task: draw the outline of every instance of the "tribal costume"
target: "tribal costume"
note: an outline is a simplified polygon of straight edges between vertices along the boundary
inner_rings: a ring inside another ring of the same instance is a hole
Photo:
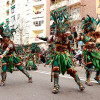
[[[16,52],[14,44],[10,39],[11,36],[13,35],[10,29],[9,30],[9,26],[7,26],[4,30],[2,26],[0,26],[0,33],[2,37],[1,46],[2,51],[3,51],[2,55],[0,55],[0,58],[3,58],[1,59],[2,65],[2,75],[1,73],[2,78],[0,86],[1,86],[5,85],[6,77],[6,72],[8,71],[12,73],[14,68],[14,66],[27,76],[29,80],[29,84],[30,83],[32,82],[32,78],[26,70],[26,68],[25,70],[23,66],[22,68],[22,62],[20,58],[14,55],[15,50]]]
[[[84,36],[80,36],[78,39],[78,40],[82,40],[84,44],[83,51],[84,64],[86,71],[86,84],[89,86],[93,85],[92,84],[90,81],[91,75],[94,67],[95,67],[96,73],[95,81],[96,80],[100,85],[100,54],[97,50],[96,52],[96,42],[95,44],[96,40],[96,39],[93,35],[95,34],[95,30],[97,25],[97,21],[92,17],[91,18],[88,14],[87,17],[82,19],[83,20],[82,27],[82,28],[84,32]]]
[[[58,94],[59,86],[59,76],[60,72],[64,75],[67,70],[67,74],[69,74],[73,77],[75,81],[78,85],[80,90],[83,91],[84,89],[85,88],[80,80],[76,70],[73,68],[73,64],[74,65],[72,60],[69,54],[69,57],[66,52],[68,50],[70,51],[71,50],[70,45],[70,40],[68,39],[68,35],[69,37],[71,33],[69,32],[66,33],[67,30],[68,32],[69,28],[69,21],[68,12],[66,17],[66,14],[65,16],[63,11],[63,13],[59,13],[55,11],[51,14],[53,21],[54,21],[53,26],[56,27],[56,32],[55,36],[49,37],[49,38],[39,37],[37,36],[38,38],[52,43],[52,41],[54,45],[55,43],[55,52],[52,63],[52,72],[54,72],[50,74],[52,75],[53,73],[54,77],[54,87],[52,92],[56,94],[57,92]],[[51,80],[52,82],[52,77]]]
[[[37,68],[35,59],[34,54],[30,53],[29,57],[28,58],[26,69],[29,70],[33,69],[31,70],[37,70],[39,68]]]

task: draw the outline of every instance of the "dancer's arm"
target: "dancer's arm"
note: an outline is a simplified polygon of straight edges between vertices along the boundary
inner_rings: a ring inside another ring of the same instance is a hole
[[[2,58],[7,55],[11,47],[12,49],[13,47],[12,43],[11,45],[10,43],[7,48],[5,50],[1,56],[0,54],[0,58]]]
[[[45,37],[41,36],[43,37],[37,36],[37,38],[38,38],[45,41],[52,42],[55,40],[55,36],[49,37]]]
[[[47,41],[48,39],[48,37],[45,37],[41,36],[43,37],[38,36],[35,38],[38,38],[42,40]]]

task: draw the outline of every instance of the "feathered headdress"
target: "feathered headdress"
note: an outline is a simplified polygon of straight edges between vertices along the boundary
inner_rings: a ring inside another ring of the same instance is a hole
[[[82,18],[82,29],[84,32],[85,33],[92,32],[96,30],[96,27],[98,23],[94,18],[89,16],[88,14],[86,17]]]
[[[10,29],[9,24],[8,22],[8,24],[4,24],[4,22],[0,24],[0,34],[2,37],[6,37],[4,36],[9,37],[13,37],[13,32],[16,32],[16,29]],[[5,25],[4,27],[2,26]]]
[[[65,13],[67,12],[65,11],[61,13],[56,10],[52,12],[51,13],[51,19],[54,21],[52,25],[51,24],[51,28],[55,28],[55,30],[57,35],[64,33],[70,28],[70,24],[69,20],[70,20],[68,12],[66,15]]]

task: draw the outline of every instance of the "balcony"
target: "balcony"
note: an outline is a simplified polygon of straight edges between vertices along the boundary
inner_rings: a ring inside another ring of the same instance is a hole
[[[69,0],[69,6],[75,5],[76,4],[81,3],[81,0]]]
[[[33,31],[37,31],[44,30],[44,24],[40,25],[42,26],[35,26],[35,25],[31,28],[33,28]]]
[[[39,5],[44,5],[44,0],[33,0],[33,6],[36,7],[41,6]]]
[[[38,12],[33,13],[33,18],[44,17],[44,12],[40,11],[36,11]]]
[[[81,8],[79,7],[75,9],[72,9],[71,11],[71,15],[72,21],[81,20]]]
[[[72,18],[71,22],[76,21],[80,21],[81,19],[81,17],[72,17]]]
[[[68,1],[66,0],[62,1],[61,1],[56,4],[51,4],[50,11],[51,9],[51,11],[61,7],[66,6],[68,5]]]

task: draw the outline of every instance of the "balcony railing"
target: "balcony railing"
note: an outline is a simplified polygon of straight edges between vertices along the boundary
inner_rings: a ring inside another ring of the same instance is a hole
[[[58,3],[54,4],[51,5],[50,9],[51,11],[58,8],[65,6],[69,5],[68,4],[68,1],[66,0],[64,1],[62,1]]]
[[[33,28],[33,31],[44,30],[44,24],[40,25],[42,26],[35,26],[34,24]]]
[[[33,0],[33,6],[39,6],[44,4],[44,0]]]
[[[80,15],[79,17],[72,17],[72,20],[70,21],[74,21],[81,20],[81,19]]]
[[[81,0],[69,0],[69,4],[70,6],[74,4],[81,3]]]
[[[44,13],[41,11],[42,12],[37,12],[33,13],[33,18],[42,17],[44,17]]]

